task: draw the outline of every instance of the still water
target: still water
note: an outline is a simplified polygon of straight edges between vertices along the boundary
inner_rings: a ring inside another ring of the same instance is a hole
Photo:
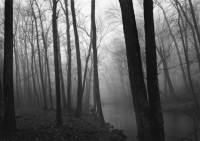
[[[121,106],[106,105],[104,106],[103,107],[103,111],[105,118],[106,122],[108,122],[115,126],[113,127],[115,128],[124,130],[124,132],[128,137],[128,141],[137,141],[136,138],[137,133],[135,117],[133,109],[130,106],[129,108]],[[166,141],[190,141],[188,140],[193,141],[191,136],[188,138],[184,140],[181,140],[181,138],[186,136],[192,132],[194,131],[194,126],[193,121],[191,117],[183,113],[179,112],[166,112],[168,113],[163,113],[164,117],[164,121],[165,131]]]

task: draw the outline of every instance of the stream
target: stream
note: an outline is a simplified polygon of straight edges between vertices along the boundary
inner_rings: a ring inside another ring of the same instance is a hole
[[[126,135],[127,135],[128,139],[127,141],[137,141],[136,137],[137,135],[136,123],[135,118],[134,112],[132,108],[125,106],[108,105],[104,105],[103,107],[103,111],[105,119],[105,121],[110,123],[115,126],[114,127],[114,128],[121,129],[123,130]],[[167,112],[163,113],[164,118],[164,122],[165,134],[166,141],[184,141],[188,140],[192,141],[192,137],[191,136],[184,140],[181,140],[181,138],[186,136],[192,132],[194,131],[194,126],[193,121],[191,117],[183,113],[179,112]],[[200,133],[198,136],[200,137]]]

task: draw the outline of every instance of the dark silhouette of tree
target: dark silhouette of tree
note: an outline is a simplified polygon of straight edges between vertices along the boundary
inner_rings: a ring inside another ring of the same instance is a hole
[[[53,22],[52,26],[53,32],[53,36],[54,52],[54,60],[55,72],[55,76],[56,92],[56,118],[57,126],[61,126],[62,125],[61,108],[61,104],[60,87],[60,83],[59,66],[59,54],[58,50],[59,52],[58,45],[58,39],[57,22],[57,17],[58,19],[57,10],[57,2],[58,2],[57,0],[53,0],[53,18],[52,22]]]
[[[119,0],[122,14],[123,26],[126,45],[126,49],[128,65],[129,78],[131,87],[133,101],[136,118],[138,137],[139,141],[146,141],[150,140],[151,136],[150,117],[150,110],[145,86],[143,73],[142,68],[141,56],[140,51],[140,47],[138,38],[138,34],[135,17],[132,0]]]
[[[145,40],[146,46],[145,44],[146,50],[146,59],[147,79],[148,93],[150,109],[151,117],[151,140],[154,141],[164,141],[165,139],[164,133],[163,118],[161,106],[159,89],[157,71],[157,61],[156,50],[155,35],[154,26],[153,7],[153,1],[151,0],[144,0],[144,12],[145,32]]]
[[[62,64],[61,54],[60,47],[60,38],[58,34],[58,49],[59,63],[59,70],[60,76],[61,90],[62,101],[63,107],[65,110],[67,107],[67,105],[65,93],[64,81],[63,77]]]
[[[104,117],[103,115],[101,103],[100,93],[99,84],[98,67],[98,63],[97,46],[97,38],[96,31],[95,14],[95,0],[92,0],[91,3],[91,17],[92,33],[92,41],[93,55],[94,63],[93,61],[94,69],[94,95],[96,96],[97,108],[97,112],[100,119],[102,125],[105,125]]]
[[[1,75],[0,73],[0,117],[3,116],[3,88]]]
[[[4,33],[5,31],[4,38],[4,62],[3,75],[3,79],[4,103],[4,115],[2,129],[3,127],[4,131],[12,131],[16,130],[15,108],[14,101],[14,95],[13,76],[13,0],[6,0],[5,3],[5,14]]]
[[[82,108],[82,98],[83,94],[82,89],[82,76],[81,61],[80,54],[79,39],[77,28],[76,15],[75,13],[74,0],[71,0],[71,7],[72,15],[73,25],[75,38],[76,50],[77,63],[77,67],[78,71],[77,70],[78,75],[77,73],[78,77],[78,83],[77,98],[77,116],[79,117],[81,116]]]
[[[70,109],[71,109],[71,59],[72,61],[71,57],[72,59],[71,55],[72,57],[71,53],[71,49],[70,34],[70,26],[69,15],[68,4],[68,0],[64,0],[65,4],[65,8],[66,12],[65,11],[66,20],[66,24],[67,30],[66,28],[67,40],[67,46],[68,60],[67,79],[67,108]]]

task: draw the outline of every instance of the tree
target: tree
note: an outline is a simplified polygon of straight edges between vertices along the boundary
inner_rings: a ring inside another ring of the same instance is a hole
[[[93,92],[96,97],[97,107],[97,112],[98,114],[102,125],[105,125],[105,122],[102,110],[100,94],[99,84],[98,67],[97,46],[96,28],[95,17],[95,0],[92,0],[91,3],[91,17],[92,33],[92,41],[93,55],[94,63],[93,61],[94,68],[93,66],[94,70],[94,92]]]
[[[154,26],[153,7],[153,1],[151,0],[144,0],[144,12],[145,32],[145,39],[146,55],[146,59],[147,77],[147,81],[148,93],[149,103],[151,115],[151,140],[154,141],[164,141],[165,139],[164,133],[163,118],[161,106],[159,89],[157,71],[157,63],[156,50],[155,35]]]
[[[132,96],[134,107],[136,118],[138,137],[139,141],[147,141],[151,139],[150,132],[151,132],[150,123],[150,109],[148,103],[147,95],[142,68],[141,56],[140,51],[140,47],[138,38],[138,34],[135,17],[132,0],[119,0],[121,9],[123,24],[124,33],[126,46],[127,59],[128,63],[129,78],[131,87]]]
[[[3,75],[3,79],[4,103],[4,115],[2,129],[3,127],[4,131],[12,131],[16,130],[15,108],[14,103],[14,95],[13,76],[13,0],[6,0],[5,3],[5,14],[4,33],[5,31],[4,38],[4,62]]]
[[[57,10],[57,2],[58,2],[57,0],[53,0],[53,18],[52,22],[53,22],[52,26],[53,32],[53,36],[54,52],[54,60],[55,72],[55,76],[56,92],[56,118],[57,126],[61,126],[62,125],[61,108],[61,104],[60,87],[60,81],[59,64],[59,60],[58,56],[59,58],[58,39],[57,22],[57,17],[58,19]]]
[[[2,83],[1,74],[0,76],[0,117],[3,116],[3,87]]]
[[[71,49],[70,34],[70,24],[69,19],[68,4],[68,0],[63,1],[65,2],[65,6],[66,12],[65,11],[66,19],[66,24],[67,30],[66,28],[67,40],[67,44],[68,60],[68,66],[67,73],[68,71],[67,76],[67,108],[70,109],[71,109],[71,61],[72,63],[71,59],[72,61],[71,53]]]
[[[82,89],[82,76],[81,61],[80,54],[79,39],[77,28],[76,16],[75,11],[74,0],[71,0],[71,7],[72,15],[73,25],[75,38],[76,52],[77,66],[78,72],[77,70],[78,79],[78,83],[77,98],[77,113],[76,113],[79,118],[81,116],[82,108],[82,98],[83,94]]]

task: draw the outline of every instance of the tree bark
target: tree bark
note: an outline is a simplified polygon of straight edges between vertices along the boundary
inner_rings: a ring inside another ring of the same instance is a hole
[[[3,75],[3,79],[4,103],[4,114],[3,123],[2,127],[4,131],[12,131],[16,130],[15,108],[14,101],[14,96],[13,77],[13,0],[6,0],[5,3],[5,12],[4,31],[4,62]]]
[[[58,50],[59,64],[59,70],[60,76],[61,90],[62,100],[63,104],[63,108],[66,109],[67,107],[66,99],[65,92],[64,82],[62,68],[61,52],[60,49],[60,43],[59,34],[58,37]]]
[[[102,126],[106,125],[105,124],[105,122],[102,109],[101,102],[100,92],[99,83],[98,65],[98,61],[97,46],[97,38],[96,31],[95,14],[95,0],[92,0],[91,3],[91,17],[92,33],[92,41],[93,55],[94,63],[93,61],[94,69],[94,95],[96,95],[97,108],[97,112],[101,122]]]
[[[125,38],[126,45],[126,49],[128,65],[129,78],[131,87],[132,96],[134,107],[136,118],[138,137],[139,141],[149,141],[151,138],[150,134],[151,130],[150,125],[150,109],[148,103],[147,95],[145,86],[141,60],[140,47],[138,38],[138,34],[135,17],[132,0],[119,0],[122,14],[123,26]]]
[[[57,17],[58,19],[57,10],[57,2],[58,2],[57,0],[53,0],[53,20],[52,20],[53,22],[52,27],[53,31],[53,35],[54,51],[54,58],[55,72],[55,76],[56,92],[56,118],[57,126],[61,126],[62,125],[61,108],[61,103],[60,88],[60,84],[59,67],[59,55],[58,50],[59,52],[58,45],[58,41],[57,36],[58,38],[57,23]]]
[[[82,89],[82,74],[81,61],[80,54],[79,39],[77,27],[76,16],[75,11],[74,0],[71,0],[71,6],[72,16],[74,31],[75,38],[76,50],[77,63],[77,67],[78,71],[77,70],[78,75],[77,73],[78,77],[78,83],[77,98],[77,111],[76,115],[79,117],[81,116],[82,108],[82,98],[83,94]]]
[[[67,44],[68,60],[68,65],[67,69],[68,67],[67,72],[68,72],[67,75],[67,108],[70,109],[71,109],[71,59],[72,61],[71,57],[72,59],[71,54],[71,48],[70,33],[70,25],[68,7],[68,0],[63,1],[65,2],[66,16],[66,22],[67,30],[66,28],[67,40]]]
[[[147,75],[147,79],[148,93],[149,101],[151,116],[151,140],[154,141],[164,141],[165,139],[164,131],[163,118],[161,106],[160,97],[158,80],[157,71],[157,61],[156,50],[155,35],[154,26],[153,7],[153,1],[151,0],[144,0],[144,14],[145,30],[145,34],[146,54],[146,61]]]

